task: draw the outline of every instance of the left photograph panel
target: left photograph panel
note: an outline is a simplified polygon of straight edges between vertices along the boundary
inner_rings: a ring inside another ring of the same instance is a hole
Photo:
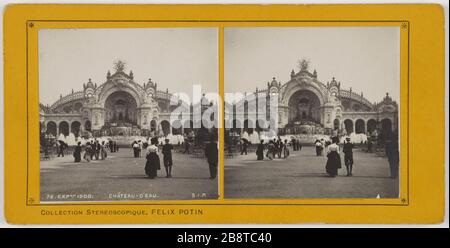
[[[217,129],[218,81],[218,30],[214,28],[121,28],[99,29],[41,29],[38,33],[39,76],[40,146],[40,199],[42,203],[69,201],[128,201],[218,199],[218,133]]]

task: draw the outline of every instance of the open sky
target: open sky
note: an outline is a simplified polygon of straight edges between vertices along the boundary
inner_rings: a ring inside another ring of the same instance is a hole
[[[73,90],[78,91],[83,89],[83,85],[90,77],[98,86],[106,81],[106,76],[108,69],[114,74],[113,62],[120,59],[126,62],[125,72],[133,71],[135,82],[142,84],[150,78],[158,84],[158,89],[165,91],[167,87],[171,93],[185,92],[188,96],[192,96],[192,84],[201,84],[203,92],[218,92],[218,34],[216,28],[131,28],[129,29],[44,29],[39,31],[39,68],[40,102],[44,104],[51,104],[59,98],[60,94],[67,95]]]
[[[225,92],[254,92],[256,87],[263,89],[267,88],[267,81],[272,81],[273,77],[285,84],[290,78],[290,73],[293,68],[298,73],[298,60],[304,58],[310,61],[311,73],[315,68],[318,73],[318,79],[325,84],[334,77],[341,82],[341,88],[349,90],[349,88],[358,93],[362,92],[370,102],[381,101],[388,91],[393,99],[398,101],[399,97],[400,77],[400,35],[398,27],[239,27],[239,28],[225,28]]]

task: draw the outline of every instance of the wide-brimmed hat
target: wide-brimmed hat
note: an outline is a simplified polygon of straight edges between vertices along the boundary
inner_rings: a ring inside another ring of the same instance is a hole
[[[150,142],[152,143],[150,144],[158,144],[158,138],[156,137],[152,137],[154,138],[151,138]]]
[[[346,140],[349,141],[351,140],[350,137],[346,137]]]
[[[338,143],[339,142],[339,138],[335,136],[331,138],[331,141],[334,143]]]

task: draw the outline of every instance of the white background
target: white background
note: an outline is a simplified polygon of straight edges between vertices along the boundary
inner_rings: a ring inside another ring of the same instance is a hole
[[[413,1],[401,0],[388,0],[376,1],[372,0],[366,1],[352,1],[320,0],[313,1],[289,0],[261,0],[257,1],[253,0],[227,0],[212,0],[182,1],[170,0],[136,0],[127,2],[123,1],[90,1],[86,0],[72,1],[63,0],[57,1],[14,1],[8,0],[4,1],[0,0],[0,7],[3,13],[6,5],[13,3],[100,3],[104,4],[109,3],[138,3],[156,3],[185,4],[189,3],[206,4],[221,4],[225,3],[246,4],[304,4],[320,3],[324,4],[335,3],[400,3],[404,4],[409,3],[439,3],[444,7],[445,15],[446,43],[446,73],[445,77],[446,81],[445,96],[446,126],[446,154],[445,158],[446,168],[446,214],[444,223],[433,225],[377,225],[377,227],[449,227],[448,207],[449,173],[449,162],[448,143],[449,145],[448,133],[449,121],[448,116],[449,112],[448,89],[449,84],[448,75],[448,2],[445,0]],[[6,223],[4,215],[4,161],[4,139],[0,138],[0,163],[1,167],[0,172],[0,227],[9,227],[11,228],[24,227],[23,225],[11,225]],[[302,224],[300,225],[137,225],[137,227],[230,227],[306,227],[313,228],[324,227],[325,225],[315,224]],[[0,87],[0,137],[3,137],[4,127],[4,123],[3,106],[4,102],[3,95],[3,87]],[[52,225],[52,227],[136,227],[136,225]],[[1,64],[0,77],[3,80],[3,17],[2,15],[1,22],[0,42],[2,49],[0,64]],[[374,227],[370,225],[326,225],[328,227]],[[27,225],[27,227],[48,227],[44,225]]]

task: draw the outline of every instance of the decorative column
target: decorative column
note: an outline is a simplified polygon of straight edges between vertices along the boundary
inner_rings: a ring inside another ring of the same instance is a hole
[[[278,122],[279,128],[283,128],[284,127],[288,124],[289,113],[289,108],[286,106],[282,106],[280,105],[278,109],[279,109],[278,114]]]
[[[141,108],[140,111],[140,123],[141,129],[145,129],[150,130],[150,125],[152,118],[150,108]]]
[[[369,128],[369,127],[368,123],[370,119],[371,118],[365,120],[365,126],[366,126],[365,131],[366,135],[369,131],[368,132]]]
[[[105,112],[103,108],[93,108],[92,111],[92,116],[91,127],[92,131],[96,130],[100,130],[104,125],[104,120]]]
[[[356,135],[356,129],[355,131],[356,124],[356,120],[354,119],[352,119],[352,129],[351,127],[352,133],[355,133]]]
[[[322,123],[325,129],[326,128],[333,129],[333,106],[328,104],[325,104],[323,107],[323,116]]]

